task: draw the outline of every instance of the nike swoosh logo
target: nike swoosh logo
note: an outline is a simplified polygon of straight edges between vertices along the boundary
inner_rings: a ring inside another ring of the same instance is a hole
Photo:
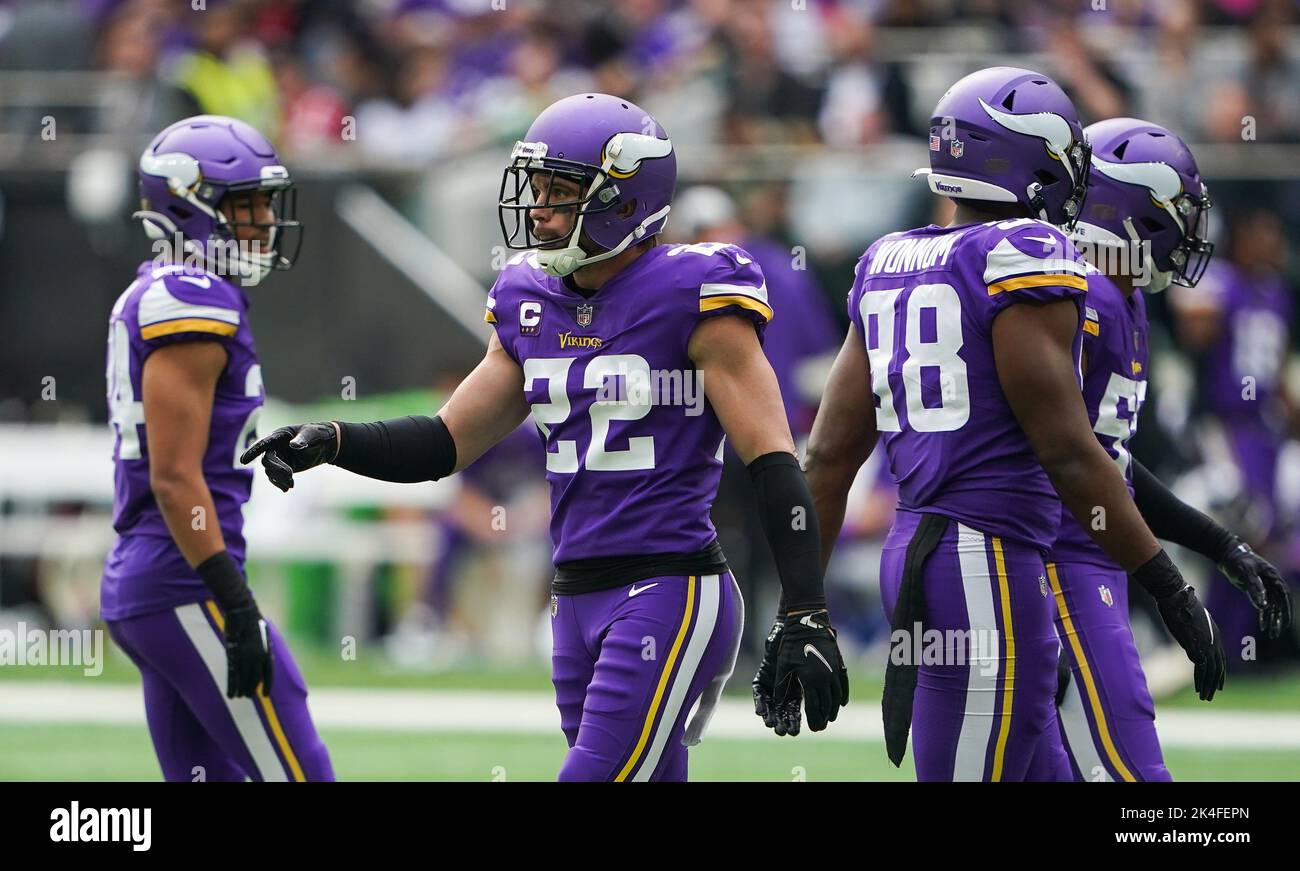
[[[654,587],[658,586],[658,582],[638,588],[634,584],[630,586],[628,594],[629,598],[633,597]]]
[[[810,654],[814,655],[829,671],[834,671],[827,660],[823,656],[812,644],[805,644],[803,648],[803,652],[806,658]]]
[[[207,277],[182,276],[178,276],[179,280],[188,282],[204,289],[209,289],[211,286],[211,280]]]
[[[1027,235],[1022,238],[1028,240],[1037,241],[1042,243],[1046,246],[1053,247],[1059,244],[1059,240],[1052,237],[1036,237]]]

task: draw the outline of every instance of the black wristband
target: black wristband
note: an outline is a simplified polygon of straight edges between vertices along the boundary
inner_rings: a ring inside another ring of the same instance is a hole
[[[251,605],[254,601],[241,569],[229,552],[222,550],[203,561],[195,570],[212,593],[218,605],[226,612]]]
[[[1181,500],[1153,474],[1134,458],[1131,458],[1135,503],[1151,531],[1158,538],[1184,546],[1209,558],[1216,563],[1222,563],[1240,543],[1240,539],[1209,517]]]
[[[1155,599],[1159,600],[1180,592],[1188,585],[1166,552],[1162,549],[1153,557],[1133,572],[1130,576],[1137,582]]]
[[[366,477],[393,482],[408,483],[437,480],[451,473],[456,466],[456,447],[450,432],[440,417],[408,416],[403,418],[367,423],[338,423],[340,434],[338,452],[332,464]]]
[[[783,612],[825,609],[826,605],[820,556],[820,532],[810,490],[796,458],[790,453],[772,452],[759,457],[748,465],[764,530],[773,554],[782,587]]]

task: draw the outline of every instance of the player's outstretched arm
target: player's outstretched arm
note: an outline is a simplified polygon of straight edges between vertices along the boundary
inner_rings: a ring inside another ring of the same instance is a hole
[[[1163,620],[1195,666],[1196,687],[1202,699],[1209,700],[1223,684],[1226,661],[1217,626],[1146,525],[1127,490],[1123,476],[1093,434],[1081,394],[1071,348],[1079,323],[1075,302],[1064,300],[1045,304],[1021,304],[1008,307],[993,322],[992,337],[999,382],[1031,446],[1063,502],[1099,546],[1155,598]]]
[[[753,325],[740,317],[722,316],[706,320],[693,331],[688,351],[699,372],[706,395],[733,446],[750,471],[766,536],[774,554],[788,614],[774,643],[774,660],[769,671],[772,676],[771,704],[787,706],[801,688],[810,729],[822,731],[848,700],[847,672],[826,610],[817,516],[804,474],[798,465],[775,374],[764,355]]]
[[[247,449],[239,458],[246,465],[261,455],[268,479],[283,492],[293,488],[293,475],[327,462],[369,478],[402,483],[436,480],[466,467],[521,424],[529,409],[523,395],[522,369],[507,355],[494,334],[484,358],[459,386],[437,416],[414,416],[370,423],[329,422],[291,425],[279,428]]]
[[[145,359],[142,375],[143,402],[149,460],[151,490],[178,549],[206,584],[224,615],[224,634],[228,668],[227,697],[253,696],[260,682],[264,693],[271,690],[272,658],[264,622],[238,563],[227,552],[212,496],[201,469],[208,442],[215,386],[227,362],[227,352],[221,343],[204,341],[167,345],[156,350]],[[208,518],[210,522],[195,523],[195,517]]]
[[[868,355],[855,327],[851,326],[830,372],[808,442],[804,466],[820,525],[821,539],[820,548],[823,571],[828,564],[842,525],[848,494],[860,468],[874,450],[878,437]]]
[[[1212,560],[1235,587],[1247,594],[1260,614],[1260,629],[1270,638],[1278,638],[1291,623],[1292,613],[1287,584],[1275,567],[1257,554],[1245,541],[1204,514],[1181,500],[1136,459],[1132,459],[1135,501],[1144,519],[1158,538],[1181,545]]]

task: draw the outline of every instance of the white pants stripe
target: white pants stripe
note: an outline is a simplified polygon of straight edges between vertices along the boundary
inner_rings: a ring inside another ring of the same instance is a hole
[[[231,699],[226,697],[228,675],[226,653],[223,643],[203,613],[201,605],[196,603],[176,607],[175,612],[184,630],[212,676],[217,690],[225,701],[235,725],[263,780],[269,782],[285,782],[290,779],[273,747],[257,711],[255,700],[244,697]]]
[[[720,575],[714,574],[699,578],[698,616],[690,635],[675,677],[671,682],[670,689],[650,745],[633,775],[633,781],[648,781],[658,766],[669,736],[680,714],[688,692],[717,625],[721,591]]]
[[[1000,649],[989,641],[998,637],[993,594],[994,580],[990,573],[986,535],[958,523],[958,559],[972,643],[968,651],[968,679],[964,712],[954,761],[953,779],[957,781],[981,781],[984,777],[990,740],[995,722],[995,706],[1000,668]]]
[[[1110,782],[1115,781],[1102,759],[1094,740],[1094,736],[1088,721],[1083,696],[1084,689],[1077,673],[1074,673],[1064,699],[1057,712],[1065,733],[1066,749],[1085,781]]]
[[[730,578],[735,605],[735,619],[732,626],[733,640],[730,652],[720,672],[702,692],[696,711],[686,726],[683,738],[684,746],[691,747],[699,744],[715,711],[718,702],[727,682],[734,672],[745,626],[743,597],[733,572]]]

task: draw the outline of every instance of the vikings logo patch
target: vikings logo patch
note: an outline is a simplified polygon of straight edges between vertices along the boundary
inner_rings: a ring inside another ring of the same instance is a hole
[[[1101,601],[1108,607],[1113,607],[1114,601],[1111,590],[1105,585],[1099,585],[1098,590]]]
[[[1042,597],[1046,598],[1048,594],[1048,587],[1046,577],[1041,574],[1039,578],[1040,590]]]
[[[581,327],[586,327],[592,324],[594,316],[594,306],[590,304],[578,304],[576,311],[576,324]]]
[[[550,615],[553,619],[557,616],[558,610],[558,595],[552,594],[550,601]]]

